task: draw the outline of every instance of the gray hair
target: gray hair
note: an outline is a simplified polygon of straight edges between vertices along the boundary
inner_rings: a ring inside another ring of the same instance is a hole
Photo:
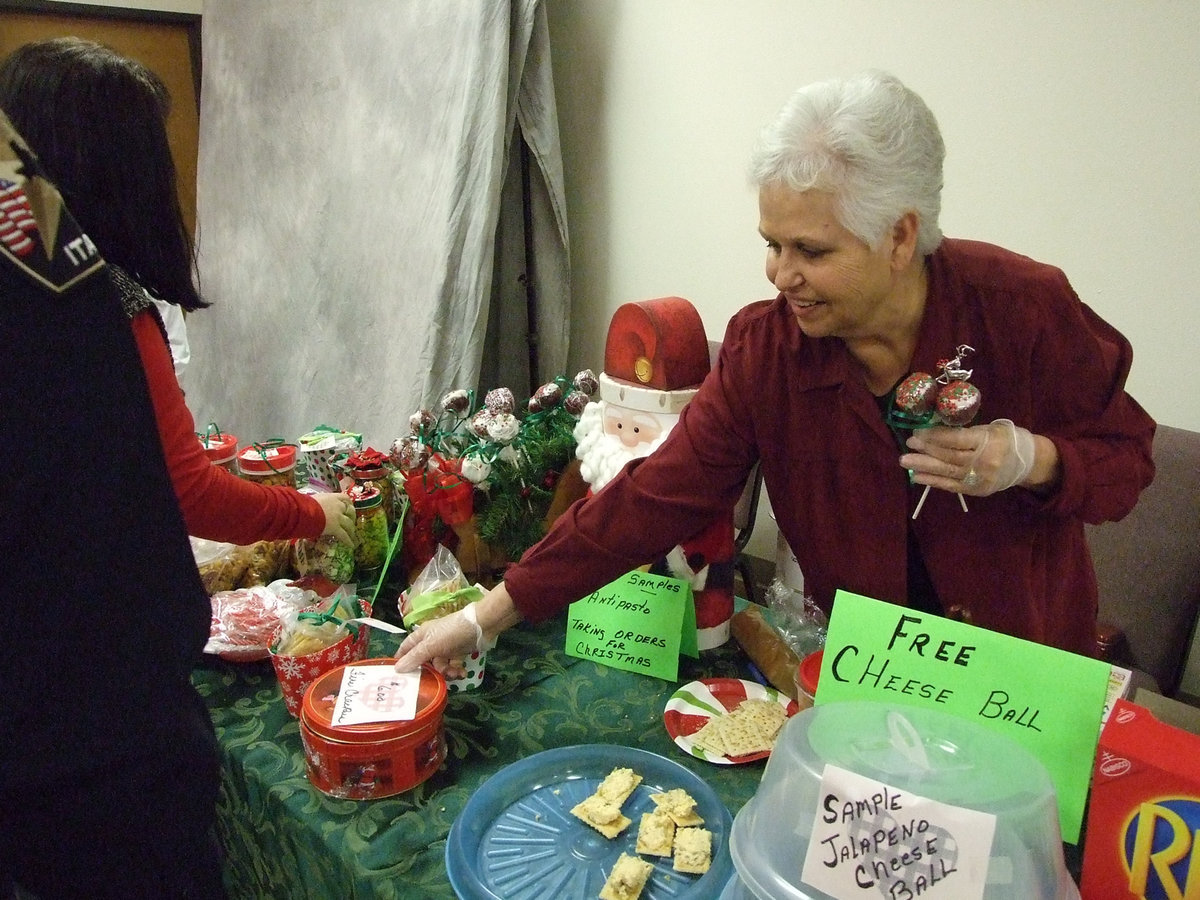
[[[922,257],[934,251],[943,237],[938,223],[945,151],[937,122],[921,98],[893,76],[876,70],[851,77],[810,84],[794,93],[771,124],[764,129],[750,160],[750,181],[757,187],[780,183],[795,191],[818,190],[832,192],[841,225],[872,247],[878,247],[894,223],[909,210],[920,217],[916,251]]]

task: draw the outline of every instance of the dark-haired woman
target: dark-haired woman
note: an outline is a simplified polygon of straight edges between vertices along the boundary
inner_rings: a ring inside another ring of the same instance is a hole
[[[0,66],[0,107],[35,151],[77,220],[108,263],[134,332],[153,401],[164,453],[190,535],[242,544],[268,539],[315,538],[328,533],[349,544],[355,529],[352,503],[344,494],[305,495],[286,487],[265,487],[239,479],[211,464],[197,440],[194,421],[177,380],[167,332],[155,301],[191,312],[207,306],[194,283],[194,257],[176,194],[176,176],[165,127],[170,95],[160,78],[145,66],[102,45],[70,36],[35,42],[19,47]]]

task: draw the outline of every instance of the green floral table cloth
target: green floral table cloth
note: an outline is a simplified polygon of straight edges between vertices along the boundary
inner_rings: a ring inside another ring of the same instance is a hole
[[[192,678],[211,711],[223,755],[217,830],[226,854],[226,882],[231,898],[409,898],[454,900],[445,869],[445,844],[452,824],[474,791],[491,775],[525,756],[550,748],[599,743],[641,748],[682,763],[707,781],[734,816],[756,790],[764,762],[732,766],[713,765],[687,755],[674,744],[663,725],[663,710],[670,696],[681,684],[698,677],[749,677],[746,659],[733,642],[696,660],[681,657],[678,683],[625,672],[564,655],[565,621],[520,626],[504,633],[489,658],[482,688],[450,695],[444,716],[448,759],[433,777],[408,793],[370,801],[336,800],[317,791],[306,778],[298,721],[287,712],[271,662],[230,663],[208,658]],[[377,631],[372,636],[371,656],[392,656],[400,638]]]

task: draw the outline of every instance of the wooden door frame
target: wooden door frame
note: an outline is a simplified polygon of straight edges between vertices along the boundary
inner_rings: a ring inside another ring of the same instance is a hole
[[[201,16],[197,14],[72,2],[57,2],[53,0],[0,0],[0,12],[8,11],[32,14],[46,14],[69,17],[73,16],[178,25],[187,32],[196,105],[199,109],[201,81]]]

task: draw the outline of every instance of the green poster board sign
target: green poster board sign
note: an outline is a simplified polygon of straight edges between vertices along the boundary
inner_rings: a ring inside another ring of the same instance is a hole
[[[650,675],[670,681],[678,680],[678,655],[698,656],[695,610],[690,585],[680,579],[633,571],[569,606],[565,653],[624,670]]]

